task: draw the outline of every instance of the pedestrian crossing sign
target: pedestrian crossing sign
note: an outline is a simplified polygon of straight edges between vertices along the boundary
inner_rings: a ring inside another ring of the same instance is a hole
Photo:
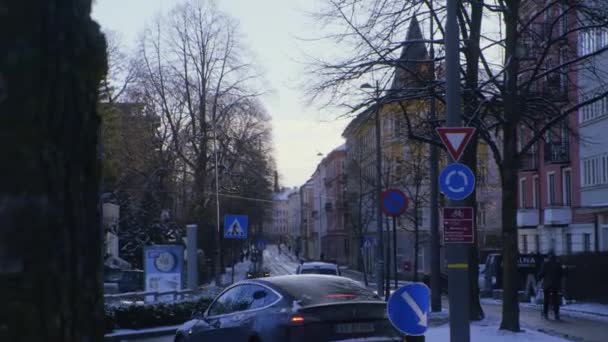
[[[244,215],[225,215],[224,220],[224,238],[231,239],[247,239],[248,233],[248,216]]]

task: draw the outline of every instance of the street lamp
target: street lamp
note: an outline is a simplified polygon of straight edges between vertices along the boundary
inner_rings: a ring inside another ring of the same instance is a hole
[[[375,124],[376,157],[376,182],[375,186],[376,190],[376,199],[377,203],[376,214],[376,231],[377,235],[376,258],[377,267],[376,272],[377,293],[379,296],[384,292],[383,261],[384,257],[383,252],[383,234],[381,197],[382,191],[381,177],[382,165],[381,137],[380,118],[380,90],[378,80],[375,83],[375,88],[367,82],[359,87],[362,89],[374,89]]]

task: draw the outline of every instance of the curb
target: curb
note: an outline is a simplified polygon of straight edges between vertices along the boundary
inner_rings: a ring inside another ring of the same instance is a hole
[[[145,338],[166,336],[170,336],[174,335],[179,326],[168,326],[166,327],[156,328],[145,330],[147,329],[129,331],[114,333],[106,334],[104,337],[104,341],[111,342],[109,341],[116,342],[125,341]]]

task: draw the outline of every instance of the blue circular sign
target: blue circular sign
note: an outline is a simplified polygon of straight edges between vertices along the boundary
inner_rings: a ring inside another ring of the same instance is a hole
[[[449,199],[456,200],[462,200],[471,195],[475,188],[475,177],[470,168],[463,164],[457,163],[453,163],[443,169],[439,177],[439,186],[442,193],[446,195]]]
[[[387,314],[390,322],[395,328],[406,335],[415,336],[423,335],[426,331],[428,326],[428,318],[430,302],[430,290],[424,283],[411,283],[400,288],[393,293],[390,297],[387,304]]]
[[[407,198],[403,192],[397,189],[388,189],[382,193],[382,209],[385,214],[391,216],[398,216],[403,214],[407,209],[408,203]]]

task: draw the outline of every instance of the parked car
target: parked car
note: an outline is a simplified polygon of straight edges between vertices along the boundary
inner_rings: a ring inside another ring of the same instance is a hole
[[[357,339],[375,341],[401,341],[403,337],[395,330],[386,317],[386,303],[374,293],[355,281],[347,278],[322,275],[287,275],[241,281],[225,289],[210,305],[204,313],[195,313],[192,319],[176,330],[175,342],[203,341],[270,342],[331,341]]]
[[[298,266],[296,270],[296,274],[319,274],[330,275],[341,276],[340,270],[337,264],[325,262],[305,262]]]
[[[255,265],[251,265],[247,273],[247,278],[250,279],[256,278],[269,277],[270,275],[270,271],[268,268],[260,267],[256,267]]]

